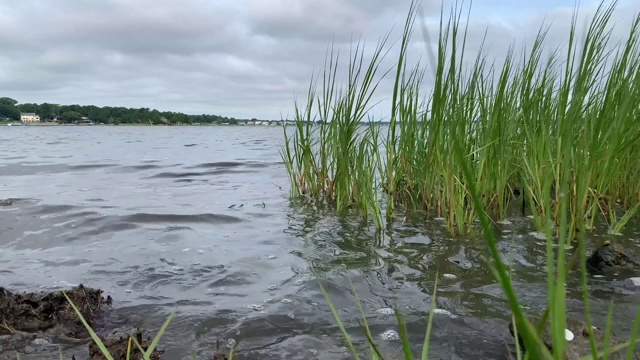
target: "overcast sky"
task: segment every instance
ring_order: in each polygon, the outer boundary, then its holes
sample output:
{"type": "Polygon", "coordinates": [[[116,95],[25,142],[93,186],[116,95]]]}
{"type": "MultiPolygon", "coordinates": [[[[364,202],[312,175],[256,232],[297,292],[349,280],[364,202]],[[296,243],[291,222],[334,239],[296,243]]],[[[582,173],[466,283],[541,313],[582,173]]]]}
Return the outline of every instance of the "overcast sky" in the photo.
{"type": "MultiPolygon", "coordinates": [[[[313,71],[322,67],[327,46],[333,37],[337,48],[347,51],[350,41],[361,35],[371,50],[385,32],[395,26],[391,41],[398,38],[411,0],[184,0],[179,2],[174,0],[0,0],[0,96],[9,96],[21,102],[48,102],[64,104],[91,104],[102,106],[144,107],[195,114],[207,113],[244,118],[276,119],[292,115],[294,93],[303,98],[313,71]]],[[[488,32],[489,55],[500,56],[512,41],[518,44],[532,40],[544,18],[552,27],[548,44],[553,47],[565,40],[574,5],[574,0],[476,0],[472,6],[469,42],[470,49],[477,49],[486,28],[488,32]]],[[[618,31],[614,35],[621,39],[630,26],[631,16],[640,10],[640,1],[620,1],[614,18],[618,31]]],[[[441,1],[421,0],[427,23],[438,20],[441,1]]],[[[585,15],[594,9],[596,1],[583,0],[580,7],[585,15]]],[[[424,55],[424,44],[412,48],[412,60],[424,55]]],[[[415,40],[422,41],[419,27],[415,40]]],[[[394,50],[389,54],[391,62],[396,54],[394,50]]],[[[388,94],[380,93],[382,102],[388,94]]]]}

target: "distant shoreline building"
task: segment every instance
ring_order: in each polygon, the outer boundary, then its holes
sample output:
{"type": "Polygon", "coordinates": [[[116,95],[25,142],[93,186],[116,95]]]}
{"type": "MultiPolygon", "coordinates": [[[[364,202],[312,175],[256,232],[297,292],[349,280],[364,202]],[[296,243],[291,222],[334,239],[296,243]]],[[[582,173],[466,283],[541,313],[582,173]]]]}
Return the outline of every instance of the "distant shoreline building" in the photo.
{"type": "Polygon", "coordinates": [[[20,113],[20,119],[22,123],[39,123],[40,121],[40,117],[34,113],[20,113]]]}

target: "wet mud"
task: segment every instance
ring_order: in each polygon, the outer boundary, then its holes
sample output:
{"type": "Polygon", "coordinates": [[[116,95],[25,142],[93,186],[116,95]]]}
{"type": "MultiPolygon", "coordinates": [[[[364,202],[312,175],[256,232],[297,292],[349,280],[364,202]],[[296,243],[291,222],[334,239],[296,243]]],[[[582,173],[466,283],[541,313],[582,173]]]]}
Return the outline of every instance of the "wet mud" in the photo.
{"type": "Polygon", "coordinates": [[[601,246],[597,248],[587,260],[587,268],[592,274],[599,275],[610,275],[622,272],[631,272],[640,270],[640,262],[636,261],[620,244],[613,244],[607,240],[601,246]]]}
{"type": "MultiPolygon", "coordinates": [[[[79,339],[90,335],[62,291],[43,293],[14,293],[0,286],[0,336],[20,332],[46,332],[50,331],[62,336],[79,339]]],[[[112,301],[110,297],[104,298],[101,290],[80,285],[67,291],[67,295],[77,308],[90,326],[94,324],[96,319],[106,306],[110,305],[112,301]]]]}
{"type": "MultiPolygon", "coordinates": [[[[95,329],[95,325],[103,314],[106,307],[113,305],[111,296],[103,297],[103,291],[81,285],[64,291],[32,293],[22,293],[12,292],[0,286],[0,337],[4,342],[8,339],[12,338],[20,342],[26,340],[33,343],[43,345],[50,345],[46,339],[40,337],[44,334],[55,334],[59,339],[77,342],[86,340],[88,348],[88,360],[100,360],[107,359],[98,345],[92,340],[88,331],[65,296],[64,292],[78,309],[89,326],[95,329]]],[[[114,360],[143,360],[144,356],[133,339],[141,346],[144,352],[148,351],[153,341],[152,337],[143,335],[144,331],[140,329],[129,329],[129,331],[117,330],[107,335],[96,334],[114,360]]],[[[149,358],[153,360],[161,360],[164,352],[156,347],[149,358]]],[[[217,350],[211,359],[216,360],[228,360],[228,355],[217,350]]],[[[6,348],[0,343],[0,359],[14,359],[10,356],[4,357],[6,348]]],[[[83,358],[74,354],[68,354],[72,360],[79,360],[83,358]]]]}
{"type": "MultiPolygon", "coordinates": [[[[133,340],[129,341],[130,337],[135,337],[136,340],[145,352],[148,350],[152,342],[152,337],[143,338],[142,330],[138,330],[130,334],[126,333],[120,333],[116,332],[107,337],[99,336],[111,356],[116,360],[123,359],[121,360],[127,359],[127,353],[129,353],[128,359],[135,360],[143,360],[144,357],[133,340]]],[[[89,360],[106,360],[106,359],[98,345],[92,342],[89,346],[89,360]]],[[[149,358],[152,360],[159,360],[162,352],[157,350],[156,347],[149,358]]]]}

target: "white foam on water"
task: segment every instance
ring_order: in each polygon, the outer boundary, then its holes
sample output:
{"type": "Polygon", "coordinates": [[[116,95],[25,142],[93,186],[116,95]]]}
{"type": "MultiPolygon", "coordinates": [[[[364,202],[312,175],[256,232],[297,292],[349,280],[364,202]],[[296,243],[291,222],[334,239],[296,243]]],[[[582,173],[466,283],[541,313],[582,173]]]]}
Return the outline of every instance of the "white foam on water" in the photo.
{"type": "Polygon", "coordinates": [[[434,309],[433,312],[435,314],[441,315],[445,315],[449,317],[454,319],[458,317],[457,316],[446,310],[442,309],[434,309]]]}
{"type": "Polygon", "coordinates": [[[540,232],[531,232],[528,234],[539,240],[546,240],[546,235],[544,233],[540,232]]]}
{"type": "Polygon", "coordinates": [[[383,340],[386,341],[395,341],[400,340],[400,337],[398,333],[394,330],[387,330],[380,335],[383,340]]]}
{"type": "Polygon", "coordinates": [[[378,313],[384,315],[393,315],[395,313],[394,309],[390,308],[382,308],[375,311],[378,313]]]}
{"type": "Polygon", "coordinates": [[[264,306],[263,305],[255,304],[251,304],[247,306],[248,308],[256,311],[260,311],[264,310],[264,306]]]}

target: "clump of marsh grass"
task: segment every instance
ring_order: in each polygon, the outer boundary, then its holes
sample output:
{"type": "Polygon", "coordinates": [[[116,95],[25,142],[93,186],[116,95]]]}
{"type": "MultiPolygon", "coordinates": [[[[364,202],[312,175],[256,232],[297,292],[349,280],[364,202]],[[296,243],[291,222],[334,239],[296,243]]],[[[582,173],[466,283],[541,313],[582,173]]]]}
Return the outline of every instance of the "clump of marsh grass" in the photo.
{"type": "MultiPolygon", "coordinates": [[[[542,52],[546,31],[540,31],[530,52],[518,64],[511,50],[501,69],[487,68],[486,58],[479,53],[468,76],[463,76],[464,40],[460,49],[458,43],[460,12],[455,12],[445,27],[441,18],[433,92],[426,103],[418,102],[424,71],[417,67],[408,71],[405,63],[407,46],[416,6],[415,0],[409,12],[402,41],[394,87],[391,120],[386,141],[386,162],[368,170],[379,170],[381,189],[388,197],[387,216],[398,206],[418,208],[446,217],[450,231],[468,231],[472,222],[479,218],[486,241],[490,268],[506,294],[513,316],[514,328],[526,347],[525,359],[565,359],[567,355],[566,280],[572,267],[578,262],[587,328],[592,327],[587,282],[585,229],[593,226],[597,213],[606,216],[611,229],[616,232],[637,213],[640,196],[638,149],[640,134],[638,118],[640,61],[637,36],[640,17],[636,17],[625,45],[611,60],[607,47],[611,37],[606,28],[616,3],[599,5],[581,47],[577,46],[575,13],[571,26],[566,61],[563,69],[557,51],[543,61],[542,52]],[[515,188],[521,189],[534,217],[536,226],[546,235],[547,281],[548,301],[547,308],[538,324],[532,323],[524,312],[499,252],[490,221],[506,217],[515,188]],[[542,339],[543,329],[548,320],[553,352],[542,339]],[[568,249],[573,240],[578,242],[577,252],[569,260],[568,249]]],[[[629,347],[625,358],[632,359],[640,324],[639,311],[630,341],[610,348],[612,306],[609,312],[603,347],[598,348],[593,332],[589,332],[589,353],[583,359],[607,358],[612,352],[629,347]]],[[[321,284],[323,293],[354,357],[360,357],[321,284]]],[[[402,319],[397,317],[405,359],[414,359],[402,319]]],[[[368,341],[371,359],[382,359],[369,330],[362,311],[364,333],[368,341]]],[[[316,151],[304,153],[308,162],[323,167],[316,151]]],[[[430,320],[420,358],[428,358],[430,320]]],[[[293,157],[289,154],[287,161],[292,179],[305,167],[291,167],[293,157]]],[[[314,194],[293,183],[297,192],[314,198],[314,194]]],[[[322,158],[337,156],[337,150],[326,148],[322,158]]],[[[304,140],[287,138],[287,148],[304,140]]],[[[373,154],[381,154],[375,141],[373,154]]]]}
{"type": "Polygon", "coordinates": [[[509,216],[510,206],[519,192],[523,211],[529,210],[534,216],[537,228],[543,229],[548,217],[542,211],[550,211],[550,222],[556,227],[560,218],[560,196],[568,196],[572,238],[579,232],[594,228],[596,218],[603,215],[612,233],[617,233],[637,212],[640,201],[640,155],[635,149],[640,148],[640,107],[640,51],[638,38],[640,18],[636,18],[623,45],[612,48],[608,26],[616,4],[600,5],[581,43],[576,36],[577,15],[573,18],[565,57],[557,50],[544,58],[544,44],[548,30],[541,28],[530,50],[518,56],[512,46],[501,65],[489,62],[482,46],[467,69],[466,39],[467,29],[461,27],[462,9],[456,7],[447,21],[441,16],[431,93],[424,98],[426,68],[418,64],[412,67],[407,63],[408,45],[412,37],[417,5],[412,2],[401,39],[395,71],[379,71],[380,62],[388,53],[388,34],[379,44],[367,66],[359,43],[350,59],[346,87],[338,89],[336,77],[339,57],[333,49],[326,55],[321,94],[316,93],[316,80],[311,81],[305,107],[296,104],[296,131],[291,135],[285,128],[286,146],[282,153],[291,179],[293,195],[333,205],[339,210],[352,207],[373,218],[380,229],[384,226],[383,214],[390,218],[398,210],[420,210],[431,216],[445,217],[450,232],[469,232],[482,211],[496,222],[509,216]],[[386,135],[381,136],[382,125],[371,121],[365,128],[362,123],[378,83],[390,73],[395,73],[389,124],[386,135]],[[471,201],[468,185],[475,182],[481,195],[480,208],[471,201]],[[453,142],[459,142],[465,156],[460,159],[453,155],[453,142]],[[571,190],[565,194],[559,191],[566,171],[571,190]],[[561,156],[561,146],[572,146],[568,157],[561,156]],[[468,176],[462,172],[463,162],[472,169],[468,176]]]}

